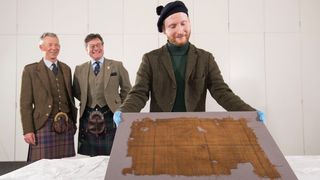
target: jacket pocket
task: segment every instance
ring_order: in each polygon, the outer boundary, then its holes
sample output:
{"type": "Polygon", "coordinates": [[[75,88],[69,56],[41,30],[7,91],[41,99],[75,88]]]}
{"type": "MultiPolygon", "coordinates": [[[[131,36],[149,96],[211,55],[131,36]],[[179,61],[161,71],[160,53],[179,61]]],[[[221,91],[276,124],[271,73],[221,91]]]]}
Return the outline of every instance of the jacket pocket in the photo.
{"type": "Polygon", "coordinates": [[[120,105],[122,102],[121,103],[121,99],[118,95],[115,100],[115,104],[119,105],[118,104],[120,105]]]}
{"type": "Polygon", "coordinates": [[[117,72],[113,72],[109,75],[112,76],[117,76],[117,72]]]}

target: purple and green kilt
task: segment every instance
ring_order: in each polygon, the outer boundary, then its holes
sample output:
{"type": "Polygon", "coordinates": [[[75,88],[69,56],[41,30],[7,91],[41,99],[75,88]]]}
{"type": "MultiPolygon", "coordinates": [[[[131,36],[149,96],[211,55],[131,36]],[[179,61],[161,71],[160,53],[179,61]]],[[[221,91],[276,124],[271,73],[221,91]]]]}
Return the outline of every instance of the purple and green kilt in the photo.
{"type": "MultiPolygon", "coordinates": [[[[27,161],[30,162],[30,161],[34,161],[42,159],[54,159],[68,157],[75,156],[74,137],[74,128],[72,128],[68,131],[64,133],[59,134],[54,131],[52,127],[53,118],[48,118],[48,119],[44,126],[38,130],[35,134],[36,138],[36,145],[29,145],[29,149],[27,161]]],[[[69,121],[71,126],[73,127],[72,123],[69,121]]]]}
{"type": "Polygon", "coordinates": [[[78,145],[78,153],[81,154],[90,156],[105,155],[110,155],[115,135],[116,131],[116,127],[113,121],[113,114],[107,106],[101,108],[100,107],[92,108],[87,107],[84,112],[81,118],[80,119],[78,145]],[[91,112],[96,110],[100,111],[103,115],[106,124],[106,128],[105,132],[99,135],[93,134],[88,131],[88,123],[89,117],[91,112]]]}

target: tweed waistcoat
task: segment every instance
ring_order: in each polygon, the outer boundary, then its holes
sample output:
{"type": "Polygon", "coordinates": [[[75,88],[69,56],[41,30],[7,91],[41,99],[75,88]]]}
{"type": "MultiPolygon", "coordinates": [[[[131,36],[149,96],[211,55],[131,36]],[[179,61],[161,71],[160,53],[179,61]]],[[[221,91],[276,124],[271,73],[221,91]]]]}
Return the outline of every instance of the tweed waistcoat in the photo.
{"type": "Polygon", "coordinates": [[[51,116],[54,117],[56,113],[60,112],[64,112],[67,113],[70,111],[68,98],[64,80],[63,75],[61,70],[59,70],[57,75],[55,76],[52,71],[51,72],[48,68],[49,82],[50,80],[50,87],[53,100],[53,102],[51,116]]]}
{"type": "Polygon", "coordinates": [[[90,67],[88,81],[89,79],[88,86],[88,99],[87,106],[93,108],[97,105],[101,106],[99,107],[104,107],[107,103],[104,96],[104,72],[103,67],[105,63],[104,63],[100,71],[97,75],[95,75],[92,68],[91,69],[90,67]]]}

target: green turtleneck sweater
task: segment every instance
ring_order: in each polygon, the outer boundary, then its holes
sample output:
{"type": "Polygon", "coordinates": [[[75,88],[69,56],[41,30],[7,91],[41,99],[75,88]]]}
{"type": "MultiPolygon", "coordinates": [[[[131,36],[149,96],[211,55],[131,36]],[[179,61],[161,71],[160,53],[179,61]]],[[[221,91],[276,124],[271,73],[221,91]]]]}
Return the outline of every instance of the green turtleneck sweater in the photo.
{"type": "Polygon", "coordinates": [[[170,54],[176,81],[177,86],[175,103],[173,107],[172,112],[186,112],[185,99],[185,75],[187,60],[187,54],[189,47],[189,43],[186,44],[180,47],[172,44],[168,42],[167,44],[167,48],[168,48],[170,54]]]}

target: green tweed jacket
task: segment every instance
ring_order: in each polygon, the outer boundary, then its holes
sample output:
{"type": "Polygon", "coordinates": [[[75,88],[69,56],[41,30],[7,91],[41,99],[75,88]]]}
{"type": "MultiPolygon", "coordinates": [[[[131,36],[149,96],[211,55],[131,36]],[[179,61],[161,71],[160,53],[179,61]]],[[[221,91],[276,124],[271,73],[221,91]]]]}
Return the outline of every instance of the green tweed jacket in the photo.
{"type": "MultiPolygon", "coordinates": [[[[142,62],[137,73],[136,82],[123,104],[120,106],[119,110],[123,112],[139,112],[145,105],[147,100],[151,97],[150,108],[150,112],[171,112],[176,98],[176,90],[177,86],[169,52],[165,44],[160,48],[147,53],[143,57],[142,62]]],[[[186,110],[189,112],[198,112],[205,111],[205,104],[207,91],[208,89],[211,95],[223,108],[229,111],[252,111],[256,110],[247,104],[236,95],[232,91],[224,81],[217,64],[214,59],[213,55],[205,50],[199,49],[190,43],[188,54],[185,77],[185,100],[186,110]]]]}
{"type": "MultiPolygon", "coordinates": [[[[33,63],[25,66],[23,71],[20,98],[20,108],[21,118],[23,129],[23,134],[34,132],[42,127],[47,120],[50,115],[52,109],[53,99],[51,94],[50,83],[47,71],[47,68],[43,60],[40,60],[40,62],[33,63]]],[[[69,99],[69,104],[71,112],[72,119],[75,125],[77,120],[77,110],[72,92],[72,79],[71,70],[69,66],[62,62],[58,60],[58,65],[63,74],[65,85],[67,91],[67,95],[69,99]]]]}

